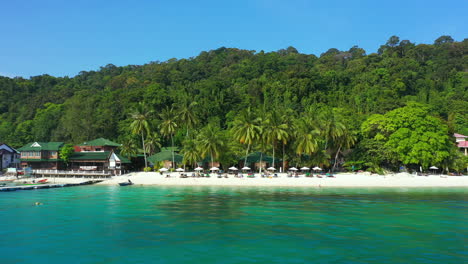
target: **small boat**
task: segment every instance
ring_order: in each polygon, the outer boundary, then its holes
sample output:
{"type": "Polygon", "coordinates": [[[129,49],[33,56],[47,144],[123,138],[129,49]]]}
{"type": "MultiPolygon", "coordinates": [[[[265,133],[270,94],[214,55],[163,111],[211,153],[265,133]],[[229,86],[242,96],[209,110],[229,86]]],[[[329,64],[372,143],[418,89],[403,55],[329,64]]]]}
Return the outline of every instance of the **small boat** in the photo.
{"type": "Polygon", "coordinates": [[[7,177],[1,177],[0,179],[0,183],[10,183],[15,181],[16,180],[15,178],[7,177]]]}
{"type": "Polygon", "coordinates": [[[47,179],[41,179],[43,180],[39,180],[38,183],[42,184],[47,182],[49,180],[47,179]]]}
{"type": "Polygon", "coordinates": [[[120,186],[124,186],[133,185],[133,182],[129,181],[128,182],[124,182],[118,183],[120,186]]]}

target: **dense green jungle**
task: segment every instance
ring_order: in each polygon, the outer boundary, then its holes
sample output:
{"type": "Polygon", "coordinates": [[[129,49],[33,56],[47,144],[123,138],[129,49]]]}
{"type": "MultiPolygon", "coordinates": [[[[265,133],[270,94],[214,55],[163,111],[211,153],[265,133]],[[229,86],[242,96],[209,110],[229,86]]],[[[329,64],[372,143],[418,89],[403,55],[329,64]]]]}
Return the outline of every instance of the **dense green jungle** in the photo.
{"type": "Polygon", "coordinates": [[[399,170],[401,165],[410,170],[428,169],[432,165],[458,172],[467,168],[468,160],[456,146],[453,133],[468,135],[468,38],[457,42],[449,36],[441,36],[431,44],[416,44],[393,35],[377,52],[368,54],[364,49],[355,46],[346,51],[331,48],[319,56],[301,53],[293,47],[271,52],[225,48],[202,52],[196,57],[120,67],[110,64],[95,71],[83,71],[73,77],[56,77],[45,75],[23,78],[0,77],[0,141],[18,148],[29,142],[60,141],[75,144],[101,137],[122,143],[121,152],[130,157],[139,154],[151,155],[164,147],[175,146],[184,157],[184,162],[190,166],[203,159],[218,161],[226,168],[243,160],[247,153],[260,152],[272,157],[277,168],[291,164],[319,166],[335,170],[359,169],[380,172],[387,170],[399,170]]]}

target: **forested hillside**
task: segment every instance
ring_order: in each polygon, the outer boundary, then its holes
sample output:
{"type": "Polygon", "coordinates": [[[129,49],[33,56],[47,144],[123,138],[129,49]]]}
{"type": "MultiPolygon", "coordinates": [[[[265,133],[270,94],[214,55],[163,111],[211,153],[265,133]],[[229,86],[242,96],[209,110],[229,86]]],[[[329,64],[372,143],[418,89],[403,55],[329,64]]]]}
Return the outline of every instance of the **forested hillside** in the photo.
{"type": "MultiPolygon", "coordinates": [[[[0,77],[0,140],[16,147],[31,141],[62,141],[74,143],[101,137],[125,143],[123,151],[131,152],[142,145],[142,134],[149,153],[156,151],[159,145],[179,145],[187,155],[211,156],[228,165],[248,151],[260,150],[295,163],[319,164],[332,167],[335,160],[341,161],[336,165],[349,165],[377,170],[382,167],[394,169],[403,164],[412,167],[436,165],[461,169],[467,162],[458,154],[451,134],[455,132],[468,135],[468,39],[458,42],[447,36],[440,37],[432,44],[415,44],[394,36],[375,53],[370,54],[355,45],[345,52],[332,48],[319,56],[302,54],[292,47],[274,52],[255,51],[224,48],[201,53],[193,58],[150,63],[140,66],[131,65],[123,67],[108,65],[97,71],[83,72],[72,78],[59,78],[46,75],[32,77],[28,79],[0,77]],[[135,121],[145,121],[138,127],[135,121]],[[349,163],[343,164],[343,156],[349,163]]],[[[188,164],[201,157],[186,158],[188,164]]]]}

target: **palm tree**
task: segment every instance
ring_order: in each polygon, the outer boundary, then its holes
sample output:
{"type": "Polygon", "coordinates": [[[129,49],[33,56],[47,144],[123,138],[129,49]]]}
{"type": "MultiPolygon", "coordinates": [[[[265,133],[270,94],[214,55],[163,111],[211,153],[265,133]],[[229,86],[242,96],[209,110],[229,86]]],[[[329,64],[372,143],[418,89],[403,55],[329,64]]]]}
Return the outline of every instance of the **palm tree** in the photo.
{"type": "Polygon", "coordinates": [[[149,156],[155,153],[157,149],[159,149],[161,148],[160,137],[158,133],[156,132],[152,132],[147,136],[146,143],[146,149],[145,149],[149,156]]]}
{"type": "Polygon", "coordinates": [[[130,159],[131,157],[136,155],[138,147],[134,140],[130,139],[126,139],[119,148],[120,148],[120,153],[130,159]]]}
{"type": "Polygon", "coordinates": [[[257,142],[259,143],[260,147],[260,166],[259,171],[260,175],[262,173],[263,163],[263,151],[264,153],[267,142],[266,144],[266,134],[265,132],[268,115],[266,110],[265,105],[260,109],[258,111],[258,119],[259,133],[257,142]]]}
{"type": "Polygon", "coordinates": [[[335,157],[335,161],[332,168],[332,172],[333,172],[336,166],[338,157],[341,150],[343,148],[349,149],[350,148],[355,144],[356,140],[356,136],[353,134],[351,132],[348,128],[345,127],[341,136],[336,139],[335,142],[338,147],[335,157]]]}
{"type": "Polygon", "coordinates": [[[200,152],[198,148],[197,143],[194,139],[186,139],[183,143],[183,147],[181,151],[183,155],[183,162],[184,164],[195,165],[197,161],[201,160],[200,152]]]}
{"type": "Polygon", "coordinates": [[[178,121],[180,124],[184,124],[187,130],[186,136],[188,139],[189,135],[189,130],[194,128],[194,127],[199,121],[196,115],[195,114],[194,108],[198,105],[198,103],[187,98],[183,102],[178,109],[178,121]]]}
{"type": "Polygon", "coordinates": [[[214,163],[214,159],[218,159],[221,151],[224,146],[226,141],[219,127],[210,124],[204,128],[200,133],[198,137],[198,146],[203,156],[210,154],[211,158],[212,167],[214,163]]]}
{"type": "Polygon", "coordinates": [[[172,150],[172,167],[174,168],[175,164],[174,157],[174,144],[173,137],[175,133],[178,126],[177,121],[177,117],[176,113],[173,108],[166,107],[159,115],[162,121],[159,126],[160,129],[160,133],[167,138],[171,138],[172,150]]]}
{"type": "Polygon", "coordinates": [[[239,141],[242,144],[247,144],[246,154],[245,157],[244,166],[246,166],[248,153],[250,149],[250,146],[258,140],[260,135],[260,131],[259,120],[252,111],[250,107],[246,108],[237,117],[234,121],[232,126],[231,131],[235,139],[239,141]]]}
{"type": "Polygon", "coordinates": [[[311,155],[318,150],[318,141],[319,131],[311,126],[310,122],[307,121],[305,117],[298,120],[296,129],[295,138],[295,150],[297,155],[307,154],[311,155]]]}
{"type": "Polygon", "coordinates": [[[145,162],[145,167],[147,167],[147,161],[145,144],[144,135],[148,135],[150,131],[149,119],[152,112],[152,111],[148,110],[145,104],[143,103],[139,103],[131,115],[132,120],[134,121],[130,124],[130,128],[132,131],[132,133],[141,135],[143,149],[145,162]]]}
{"type": "Polygon", "coordinates": [[[279,111],[274,110],[269,114],[265,123],[265,139],[267,144],[272,144],[273,148],[273,158],[272,167],[275,168],[275,153],[276,143],[279,141],[283,143],[287,140],[289,136],[287,131],[288,125],[283,122],[283,117],[279,113],[279,111]]]}
{"type": "Polygon", "coordinates": [[[333,141],[338,139],[339,137],[343,135],[345,128],[344,124],[338,120],[333,110],[327,109],[321,111],[318,115],[318,119],[317,121],[321,134],[325,140],[325,150],[327,150],[329,143],[333,141]]]}
{"type": "Polygon", "coordinates": [[[282,139],[283,161],[282,168],[284,173],[285,169],[285,164],[286,160],[285,153],[285,148],[289,141],[293,139],[294,133],[294,126],[293,122],[294,118],[294,115],[292,110],[288,108],[281,117],[282,119],[282,123],[286,124],[287,125],[286,134],[282,139]]]}

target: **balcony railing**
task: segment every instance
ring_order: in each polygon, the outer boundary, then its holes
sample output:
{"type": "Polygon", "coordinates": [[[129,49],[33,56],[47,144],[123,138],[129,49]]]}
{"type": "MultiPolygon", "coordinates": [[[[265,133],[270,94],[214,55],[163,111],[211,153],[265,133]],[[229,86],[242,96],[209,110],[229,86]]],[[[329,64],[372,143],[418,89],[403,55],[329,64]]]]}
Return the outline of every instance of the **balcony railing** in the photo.
{"type": "Polygon", "coordinates": [[[34,174],[41,174],[60,175],[90,175],[109,176],[113,175],[111,171],[95,171],[75,170],[56,170],[38,169],[33,169],[32,172],[34,174]]]}

